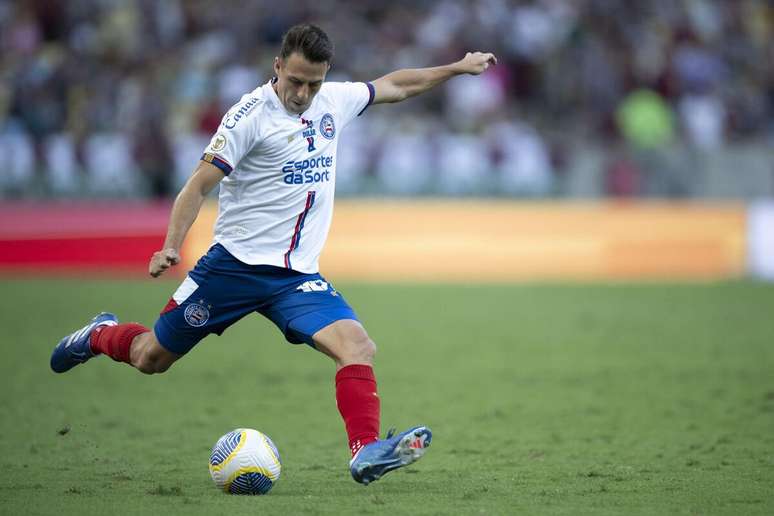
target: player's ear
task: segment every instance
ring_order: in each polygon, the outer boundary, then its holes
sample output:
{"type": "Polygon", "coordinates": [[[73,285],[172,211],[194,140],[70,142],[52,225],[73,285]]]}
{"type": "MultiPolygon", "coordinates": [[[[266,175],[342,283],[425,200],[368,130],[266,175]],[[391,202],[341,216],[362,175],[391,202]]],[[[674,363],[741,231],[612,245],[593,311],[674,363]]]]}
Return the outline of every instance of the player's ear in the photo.
{"type": "Polygon", "coordinates": [[[273,65],[273,69],[275,73],[275,75],[279,76],[279,71],[281,67],[281,62],[279,57],[275,56],[273,65]]]}

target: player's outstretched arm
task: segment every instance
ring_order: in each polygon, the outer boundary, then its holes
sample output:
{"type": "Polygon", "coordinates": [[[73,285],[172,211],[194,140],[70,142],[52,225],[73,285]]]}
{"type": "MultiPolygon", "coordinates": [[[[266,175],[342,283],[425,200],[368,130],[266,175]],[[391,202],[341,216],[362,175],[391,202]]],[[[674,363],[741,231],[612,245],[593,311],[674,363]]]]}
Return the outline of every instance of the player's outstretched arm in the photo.
{"type": "Polygon", "coordinates": [[[404,69],[392,72],[372,82],[374,89],[374,104],[397,102],[424,92],[457,75],[466,74],[479,75],[498,62],[493,53],[469,52],[464,58],[457,62],[438,67],[417,69],[404,69]]]}
{"type": "Polygon", "coordinates": [[[197,168],[181,190],[174,202],[170,217],[166,239],[162,250],[154,253],[149,263],[149,272],[152,277],[158,277],[170,267],[176,265],[180,262],[179,250],[189,229],[197,217],[202,204],[208,193],[223,179],[224,175],[222,171],[210,163],[201,160],[197,168]]]}

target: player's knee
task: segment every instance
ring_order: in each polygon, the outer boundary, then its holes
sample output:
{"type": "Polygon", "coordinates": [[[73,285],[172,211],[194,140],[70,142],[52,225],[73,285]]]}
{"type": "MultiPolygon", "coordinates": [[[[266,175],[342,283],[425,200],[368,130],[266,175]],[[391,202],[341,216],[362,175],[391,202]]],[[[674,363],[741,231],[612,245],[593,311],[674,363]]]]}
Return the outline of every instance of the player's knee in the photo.
{"type": "Polygon", "coordinates": [[[340,367],[352,364],[372,364],[376,351],[376,346],[360,323],[344,319],[322,330],[315,335],[315,342],[317,349],[330,356],[340,367]]]}
{"type": "Polygon", "coordinates": [[[352,337],[347,346],[345,346],[345,356],[341,357],[342,362],[351,363],[363,363],[372,364],[376,351],[376,345],[364,331],[363,333],[352,337]]]}
{"type": "Polygon", "coordinates": [[[360,351],[365,362],[372,363],[376,353],[376,346],[375,342],[368,337],[360,344],[360,351]]]}

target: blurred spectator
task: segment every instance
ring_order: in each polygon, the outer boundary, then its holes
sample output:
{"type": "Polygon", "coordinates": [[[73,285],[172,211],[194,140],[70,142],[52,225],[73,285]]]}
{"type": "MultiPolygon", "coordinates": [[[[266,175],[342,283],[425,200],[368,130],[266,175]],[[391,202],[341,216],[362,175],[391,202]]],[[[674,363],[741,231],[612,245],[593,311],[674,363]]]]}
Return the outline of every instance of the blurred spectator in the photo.
{"type": "Polygon", "coordinates": [[[641,191],[641,174],[634,161],[630,159],[626,153],[613,153],[605,175],[605,193],[609,196],[615,198],[630,198],[639,195],[641,191]]]}
{"type": "Polygon", "coordinates": [[[487,150],[482,139],[471,134],[461,134],[445,134],[439,137],[437,143],[438,158],[434,173],[438,190],[441,194],[456,195],[483,193],[490,172],[490,168],[487,150]]]}
{"type": "Polygon", "coordinates": [[[506,194],[522,196],[545,196],[549,194],[552,188],[553,174],[548,149],[538,132],[526,124],[504,120],[490,126],[488,130],[488,140],[492,142],[495,155],[494,164],[497,175],[497,193],[506,194]]]}
{"type": "Polygon", "coordinates": [[[688,193],[682,176],[671,166],[668,153],[669,147],[675,136],[675,118],[671,106],[656,92],[644,88],[631,93],[623,100],[616,114],[618,125],[630,147],[637,168],[644,172],[644,187],[641,192],[651,196],[667,196],[671,197],[684,196],[688,193]]]}
{"type": "Polygon", "coordinates": [[[382,127],[379,150],[379,155],[376,171],[381,184],[389,191],[399,194],[417,194],[432,191],[431,179],[442,173],[434,161],[434,150],[430,147],[428,138],[430,131],[427,120],[419,117],[404,115],[394,125],[387,121],[382,127]]]}
{"type": "Polygon", "coordinates": [[[674,116],[671,108],[659,94],[649,90],[642,89],[633,92],[624,99],[617,112],[617,120],[621,131],[631,145],[638,149],[656,149],[661,148],[671,143],[674,136],[674,116]]]}
{"type": "Polygon", "coordinates": [[[164,198],[173,196],[177,193],[173,187],[173,173],[174,165],[171,147],[164,122],[166,118],[166,108],[155,93],[159,87],[148,77],[138,85],[137,98],[137,104],[132,107],[135,114],[129,133],[133,142],[132,155],[144,179],[149,193],[156,198],[164,198]]]}
{"type": "Polygon", "coordinates": [[[709,94],[689,94],[682,97],[679,102],[678,108],[682,125],[688,142],[697,148],[706,150],[720,147],[724,138],[726,112],[721,100],[717,96],[709,94]]]}
{"type": "Polygon", "coordinates": [[[8,0],[0,2],[0,149],[16,157],[0,178],[1,197],[64,195],[148,195],[169,197],[195,165],[202,147],[216,129],[225,110],[241,96],[269,79],[282,32],[294,23],[311,20],[330,32],[337,48],[330,79],[369,80],[400,67],[431,66],[462,57],[467,50],[495,51],[500,64],[476,81],[458,77],[439,92],[414,99],[388,111],[374,106],[351,130],[352,151],[344,151],[339,172],[343,192],[416,193],[546,195],[568,191],[557,187],[546,134],[566,148],[564,174],[573,175],[573,164],[586,161],[571,153],[603,152],[598,175],[598,191],[612,195],[689,195],[697,178],[693,168],[669,157],[687,145],[694,152],[717,151],[740,142],[758,146],[763,156],[774,135],[774,8],[768,0],[721,1],[625,0],[482,0],[384,3],[373,0],[207,2],[202,0],[80,0],[74,1],[8,0]],[[626,159],[612,150],[619,134],[629,142],[641,181],[631,180],[626,159]],[[506,116],[518,107],[519,118],[506,116]],[[448,173],[452,161],[461,164],[448,173]]]}

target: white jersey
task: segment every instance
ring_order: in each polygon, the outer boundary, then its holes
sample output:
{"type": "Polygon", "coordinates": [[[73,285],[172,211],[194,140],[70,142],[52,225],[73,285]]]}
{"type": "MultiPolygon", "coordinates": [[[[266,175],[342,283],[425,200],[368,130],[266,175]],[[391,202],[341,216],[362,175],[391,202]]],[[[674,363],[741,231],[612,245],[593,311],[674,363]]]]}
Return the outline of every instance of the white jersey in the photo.
{"type": "Polygon", "coordinates": [[[214,242],[219,243],[238,259],[247,264],[267,264],[309,273],[318,272],[318,261],[329,230],[332,218],[336,172],[338,138],[341,130],[373,101],[374,91],[370,83],[324,82],[307,111],[300,115],[289,113],[283,106],[270,81],[247,94],[229,110],[207,148],[202,159],[220,168],[226,175],[221,183],[218,215],[214,231],[214,242]]]}

